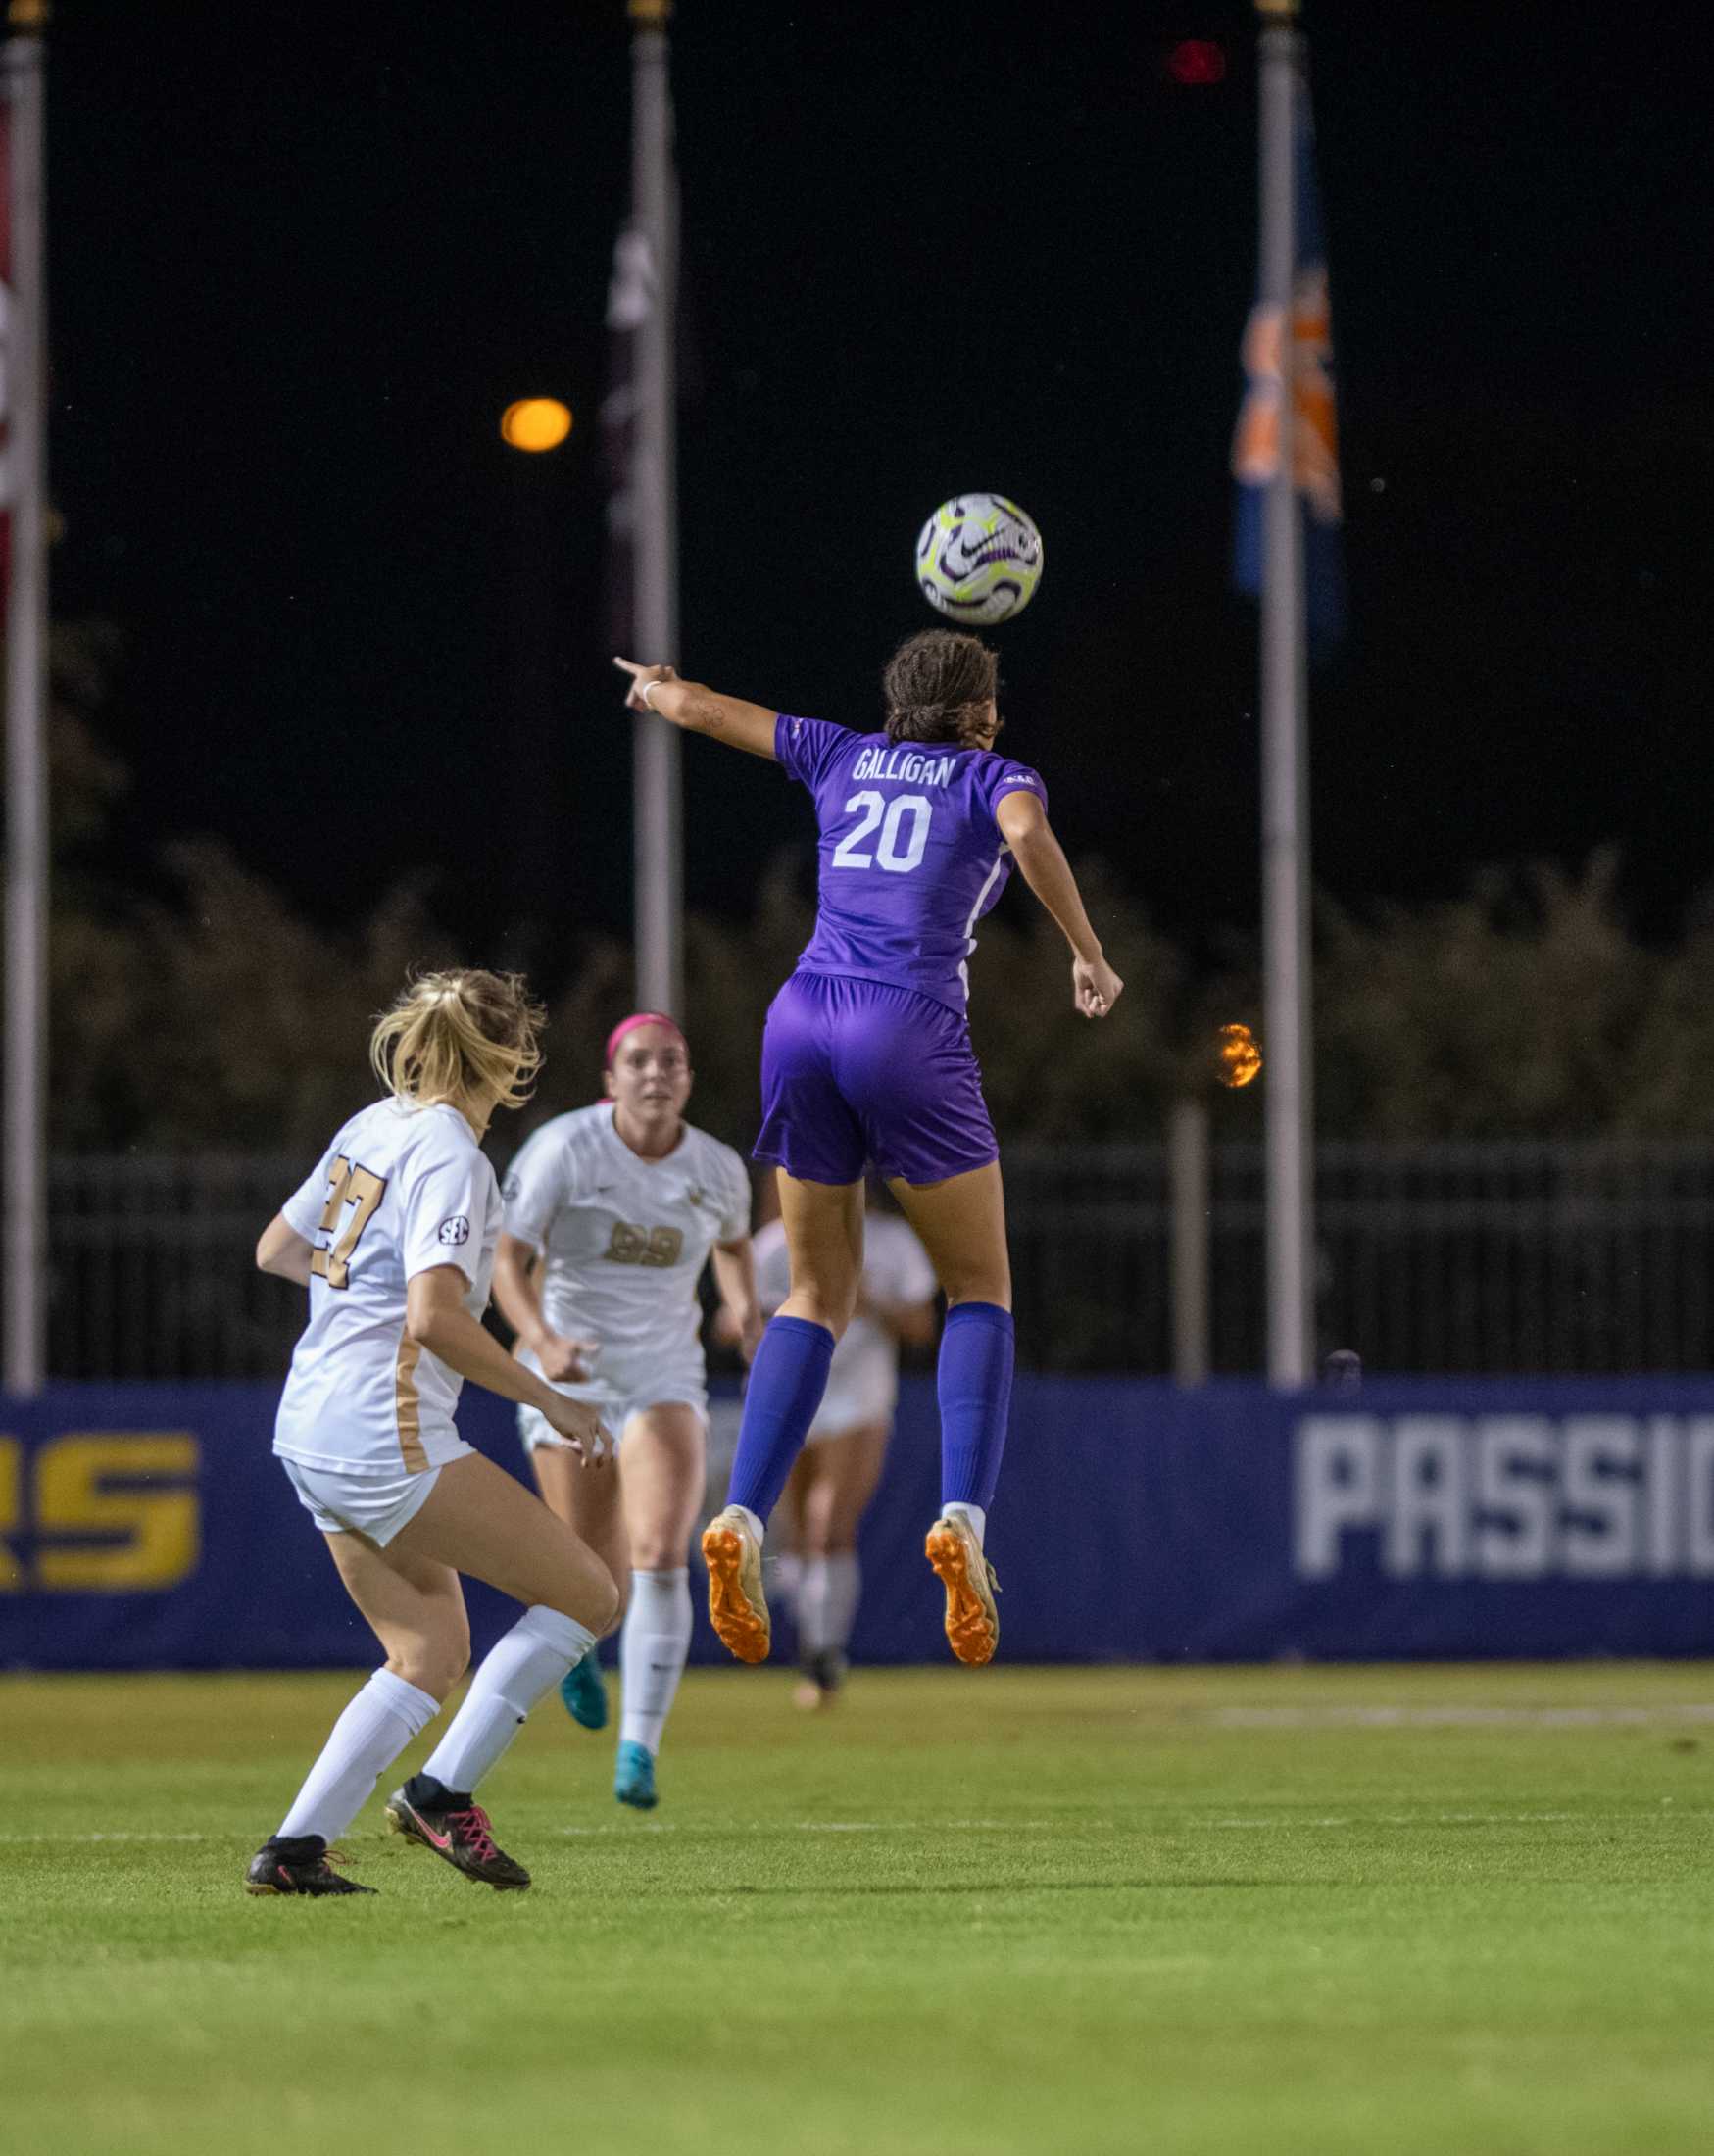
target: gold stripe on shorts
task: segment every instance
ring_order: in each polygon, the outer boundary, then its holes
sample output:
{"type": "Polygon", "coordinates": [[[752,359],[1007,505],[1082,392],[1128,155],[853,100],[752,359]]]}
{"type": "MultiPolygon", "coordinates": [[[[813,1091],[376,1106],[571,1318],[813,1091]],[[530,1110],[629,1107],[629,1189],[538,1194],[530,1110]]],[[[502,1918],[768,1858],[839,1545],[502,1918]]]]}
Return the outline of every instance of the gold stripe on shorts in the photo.
{"type": "Polygon", "coordinates": [[[395,1399],[397,1426],[404,1466],[409,1473],[424,1472],[429,1465],[420,1436],[420,1408],[415,1374],[422,1350],[420,1345],[402,1333],[396,1363],[395,1382],[395,1399]]]}

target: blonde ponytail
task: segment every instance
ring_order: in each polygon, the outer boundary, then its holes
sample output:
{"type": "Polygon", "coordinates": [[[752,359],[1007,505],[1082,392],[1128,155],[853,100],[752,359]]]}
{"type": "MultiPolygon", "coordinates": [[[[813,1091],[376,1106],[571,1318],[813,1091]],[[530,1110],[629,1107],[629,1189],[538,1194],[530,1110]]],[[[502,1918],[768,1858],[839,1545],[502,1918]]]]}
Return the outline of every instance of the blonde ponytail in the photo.
{"type": "Polygon", "coordinates": [[[423,974],[410,984],[376,1025],[370,1041],[370,1062],[382,1085],[397,1098],[414,1105],[492,1100],[497,1107],[515,1108],[525,1102],[543,1059],[538,1037],[546,1021],[545,1007],[530,1001],[523,977],[472,968],[423,974]]]}

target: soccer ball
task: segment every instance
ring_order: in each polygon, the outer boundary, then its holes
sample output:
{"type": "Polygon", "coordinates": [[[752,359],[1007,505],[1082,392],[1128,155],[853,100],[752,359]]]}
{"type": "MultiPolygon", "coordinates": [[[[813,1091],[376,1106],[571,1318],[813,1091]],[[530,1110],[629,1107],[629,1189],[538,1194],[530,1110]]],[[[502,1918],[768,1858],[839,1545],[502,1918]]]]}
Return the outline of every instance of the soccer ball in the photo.
{"type": "Polygon", "coordinates": [[[999,622],[1020,612],[1033,595],[1042,572],[1044,554],[1042,536],[1031,518],[1011,501],[992,493],[968,493],[954,498],[935,512],[923,525],[916,546],[916,572],[923,595],[938,612],[977,626],[999,622]]]}

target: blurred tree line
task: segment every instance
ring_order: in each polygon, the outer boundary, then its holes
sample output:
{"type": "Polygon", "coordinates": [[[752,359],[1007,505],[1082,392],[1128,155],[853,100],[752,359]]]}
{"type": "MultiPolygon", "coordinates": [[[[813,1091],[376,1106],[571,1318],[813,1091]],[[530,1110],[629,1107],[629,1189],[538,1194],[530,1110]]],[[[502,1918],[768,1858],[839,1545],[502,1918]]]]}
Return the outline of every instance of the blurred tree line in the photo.
{"type": "MultiPolygon", "coordinates": [[[[213,838],[162,848],[142,877],[102,866],[126,781],[92,725],[114,644],[98,626],[55,630],[51,753],[55,876],[51,944],[53,1149],[313,1152],[368,1091],[367,1032],[412,967],[489,956],[458,950],[434,916],[429,881],[403,884],[344,933],[323,932],[213,838]]],[[[1631,935],[1616,896],[1617,859],[1602,853],[1576,875],[1534,864],[1481,871],[1460,898],[1417,906],[1319,905],[1316,975],[1318,1126],[1329,1136],[1406,1138],[1714,1134],[1703,1067],[1714,1051],[1714,899],[1694,908],[1675,948],[1647,950],[1631,935]]],[[[1215,1090],[1215,1028],[1236,1018],[1262,1032],[1254,957],[1237,950],[1212,978],[1165,941],[1102,862],[1079,863],[1093,915],[1128,989],[1111,1021],[1091,1026],[1071,1014],[1064,945],[1040,908],[1019,895],[986,923],[972,970],[972,1021],[997,1124],[1009,1138],[1152,1139],[1180,1092],[1215,1090]]],[[[812,905],[801,858],[764,873],[747,922],[698,915],[687,924],[687,1027],[697,1055],[697,1120],[742,1144],[758,1121],[757,1051],[766,1004],[808,934],[812,905]]],[[[560,980],[537,983],[553,1010],[549,1064],[531,1120],[596,1097],[601,1040],[630,1002],[630,954],[616,939],[586,937],[560,980]]],[[[1260,1135],[1260,1086],[1218,1098],[1217,1132],[1234,1138],[1260,1135]]]]}

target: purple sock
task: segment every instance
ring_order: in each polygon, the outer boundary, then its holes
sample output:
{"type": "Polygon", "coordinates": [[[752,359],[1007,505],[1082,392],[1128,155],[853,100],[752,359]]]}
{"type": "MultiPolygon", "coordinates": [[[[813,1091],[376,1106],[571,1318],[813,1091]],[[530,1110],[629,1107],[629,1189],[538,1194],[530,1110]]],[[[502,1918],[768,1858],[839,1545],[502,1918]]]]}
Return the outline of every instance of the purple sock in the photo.
{"type": "Polygon", "coordinates": [[[1005,1443],[1013,1363],[1013,1321],[1010,1312],[991,1303],[968,1302],[955,1305],[948,1312],[939,1353],[938,1390],[942,1429],[942,1502],[972,1503],[987,1511],[992,1503],[1005,1443]]]}
{"type": "Polygon", "coordinates": [[[728,1491],[728,1503],[746,1506],[765,1522],[778,1499],[823,1396],[834,1348],[833,1333],[812,1321],[778,1315],[769,1322],[752,1365],[728,1491]]]}

